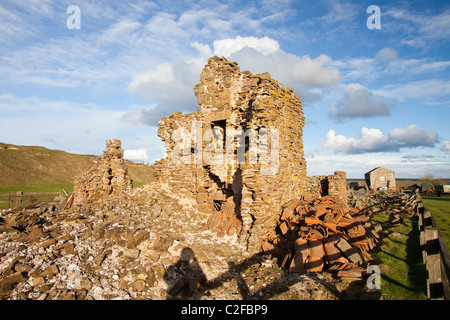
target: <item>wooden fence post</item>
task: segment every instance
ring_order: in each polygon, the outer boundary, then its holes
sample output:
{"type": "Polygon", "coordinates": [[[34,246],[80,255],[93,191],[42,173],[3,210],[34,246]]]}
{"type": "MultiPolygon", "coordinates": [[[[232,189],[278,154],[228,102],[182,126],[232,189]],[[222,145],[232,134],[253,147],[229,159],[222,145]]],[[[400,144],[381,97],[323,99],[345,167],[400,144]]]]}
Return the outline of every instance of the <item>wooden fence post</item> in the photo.
{"type": "Polygon", "coordinates": [[[438,229],[430,226],[426,226],[424,234],[425,234],[426,268],[428,273],[427,286],[427,294],[430,299],[443,298],[443,286],[442,281],[441,266],[439,244],[439,238],[438,229]]]}
{"type": "Polygon", "coordinates": [[[21,191],[17,191],[16,194],[16,208],[19,209],[21,208],[22,198],[23,192],[21,191]]]}
{"type": "Polygon", "coordinates": [[[418,211],[419,223],[419,232],[420,246],[422,253],[422,260],[424,264],[426,263],[426,259],[425,240],[425,234],[423,218],[423,214],[418,211]]]}

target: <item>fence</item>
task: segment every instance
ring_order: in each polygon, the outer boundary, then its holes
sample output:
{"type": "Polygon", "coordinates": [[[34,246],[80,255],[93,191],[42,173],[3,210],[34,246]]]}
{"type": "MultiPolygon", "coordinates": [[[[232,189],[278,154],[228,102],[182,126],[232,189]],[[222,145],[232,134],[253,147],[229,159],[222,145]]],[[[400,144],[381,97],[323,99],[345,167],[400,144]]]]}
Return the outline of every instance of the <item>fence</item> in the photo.
{"type": "Polygon", "coordinates": [[[7,208],[20,208],[29,206],[34,205],[38,203],[45,202],[59,203],[61,201],[57,198],[51,196],[55,195],[58,196],[61,194],[58,192],[32,192],[24,193],[20,191],[14,193],[4,193],[0,194],[0,199],[6,199],[1,201],[0,200],[0,204],[4,204],[7,203],[7,208]]]}
{"type": "Polygon", "coordinates": [[[420,244],[422,249],[422,256],[427,272],[427,294],[429,299],[441,299],[450,300],[449,280],[450,278],[450,254],[442,235],[431,212],[424,206],[421,196],[418,194],[418,199],[417,211],[419,218],[420,244]]]}

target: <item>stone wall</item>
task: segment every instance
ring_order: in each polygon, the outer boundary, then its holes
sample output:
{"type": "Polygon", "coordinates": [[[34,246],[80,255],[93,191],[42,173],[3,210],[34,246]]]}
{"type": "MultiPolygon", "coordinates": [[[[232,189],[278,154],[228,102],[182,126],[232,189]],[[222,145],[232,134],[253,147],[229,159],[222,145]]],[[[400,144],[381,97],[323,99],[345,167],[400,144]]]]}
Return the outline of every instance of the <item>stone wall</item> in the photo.
{"type": "Polygon", "coordinates": [[[329,175],[328,178],[328,195],[332,196],[346,204],[347,198],[347,191],[346,172],[342,171],[335,171],[333,175],[329,175]]]}
{"type": "Polygon", "coordinates": [[[194,90],[201,108],[192,114],[175,113],[160,120],[158,134],[165,143],[167,156],[156,164],[158,179],[162,179],[179,188],[180,192],[196,197],[202,210],[210,213],[231,195],[235,204],[235,214],[242,222],[243,226],[239,238],[242,243],[246,244],[249,251],[259,251],[261,242],[268,232],[275,226],[282,204],[294,197],[299,197],[305,193],[307,188],[306,163],[304,158],[302,137],[303,133],[304,118],[300,100],[291,88],[285,87],[266,73],[253,75],[250,71],[241,71],[237,63],[216,56],[209,59],[200,76],[200,83],[195,86],[194,90]]]}
{"type": "Polygon", "coordinates": [[[117,195],[132,188],[132,181],[128,173],[128,169],[123,159],[123,151],[121,148],[121,140],[106,140],[106,149],[101,156],[95,159],[92,166],[88,172],[74,179],[74,204],[87,204],[105,201],[111,196],[117,195]]]}
{"type": "Polygon", "coordinates": [[[322,196],[328,195],[328,176],[324,175],[316,175],[314,176],[308,176],[307,193],[311,195],[311,196],[315,198],[319,198],[322,196]]]}
{"type": "Polygon", "coordinates": [[[322,175],[312,176],[308,177],[308,183],[307,190],[310,195],[316,198],[319,198],[323,196],[332,196],[346,204],[347,191],[346,172],[342,171],[335,171],[333,175],[322,175]]]}

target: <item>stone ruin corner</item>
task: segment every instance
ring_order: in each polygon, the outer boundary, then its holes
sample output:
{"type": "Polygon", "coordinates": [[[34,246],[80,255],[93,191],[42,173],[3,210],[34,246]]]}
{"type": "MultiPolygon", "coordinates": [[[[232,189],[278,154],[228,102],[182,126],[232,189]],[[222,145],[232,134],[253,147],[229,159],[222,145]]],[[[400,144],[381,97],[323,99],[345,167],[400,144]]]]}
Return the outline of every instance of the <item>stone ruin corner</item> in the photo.
{"type": "Polygon", "coordinates": [[[158,178],[168,182],[176,190],[196,199],[200,209],[207,214],[208,218],[205,228],[222,235],[237,235],[240,243],[246,246],[249,251],[256,251],[260,249],[261,241],[276,224],[282,204],[294,197],[299,197],[306,193],[308,185],[302,139],[304,122],[304,117],[300,99],[291,88],[285,86],[272,78],[269,73],[253,74],[248,71],[241,71],[237,63],[215,56],[209,59],[200,76],[200,82],[193,88],[200,107],[196,112],[185,114],[177,112],[159,120],[158,135],[165,143],[167,156],[155,164],[158,178]]]}
{"type": "Polygon", "coordinates": [[[132,181],[123,157],[124,152],[121,147],[121,141],[117,139],[106,140],[106,148],[101,156],[95,159],[91,167],[88,172],[75,178],[74,183],[74,204],[90,204],[105,201],[111,197],[132,189],[132,181]]]}

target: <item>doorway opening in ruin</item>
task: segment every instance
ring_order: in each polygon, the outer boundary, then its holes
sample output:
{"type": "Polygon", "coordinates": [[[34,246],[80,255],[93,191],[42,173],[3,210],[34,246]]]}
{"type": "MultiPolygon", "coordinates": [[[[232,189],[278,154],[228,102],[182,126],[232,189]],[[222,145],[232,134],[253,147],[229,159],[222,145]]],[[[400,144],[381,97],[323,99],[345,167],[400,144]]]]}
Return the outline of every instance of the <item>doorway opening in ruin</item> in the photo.
{"type": "Polygon", "coordinates": [[[321,188],[321,194],[324,195],[328,195],[329,185],[328,179],[322,179],[320,180],[321,188]]]}
{"type": "Polygon", "coordinates": [[[238,220],[242,222],[241,211],[242,187],[242,177],[241,170],[239,167],[234,174],[232,183],[223,182],[219,177],[214,174],[210,172],[209,175],[210,179],[214,181],[218,192],[220,196],[216,195],[213,199],[214,211],[221,211],[222,207],[226,202],[226,200],[232,197],[234,205],[234,215],[238,220]]]}

